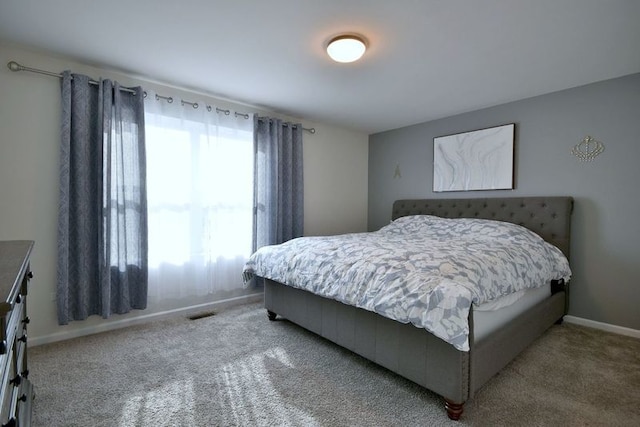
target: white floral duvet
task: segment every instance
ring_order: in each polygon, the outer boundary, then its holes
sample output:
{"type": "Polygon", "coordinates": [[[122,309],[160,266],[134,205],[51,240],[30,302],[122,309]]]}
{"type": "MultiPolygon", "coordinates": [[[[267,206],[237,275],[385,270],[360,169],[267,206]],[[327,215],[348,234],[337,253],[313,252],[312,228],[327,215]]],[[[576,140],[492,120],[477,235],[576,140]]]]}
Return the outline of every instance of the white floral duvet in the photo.
{"type": "Polygon", "coordinates": [[[394,320],[424,328],[462,351],[469,351],[469,330],[468,317],[471,304],[480,304],[523,289],[543,286],[553,279],[569,280],[571,273],[567,259],[560,250],[526,228],[510,223],[478,219],[446,219],[425,215],[401,217],[378,231],[323,237],[304,237],[291,240],[285,243],[261,248],[252,255],[244,267],[245,282],[255,275],[273,280],[376,313],[394,320]]]}

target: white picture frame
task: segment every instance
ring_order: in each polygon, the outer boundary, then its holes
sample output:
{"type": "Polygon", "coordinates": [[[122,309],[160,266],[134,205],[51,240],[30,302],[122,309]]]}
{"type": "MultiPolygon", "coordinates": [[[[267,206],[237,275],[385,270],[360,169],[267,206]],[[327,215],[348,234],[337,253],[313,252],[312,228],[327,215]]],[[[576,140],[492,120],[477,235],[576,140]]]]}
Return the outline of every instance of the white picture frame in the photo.
{"type": "Polygon", "coordinates": [[[513,170],[515,125],[514,123],[484,129],[444,136],[434,138],[433,181],[433,192],[514,189],[514,175],[513,170]]]}

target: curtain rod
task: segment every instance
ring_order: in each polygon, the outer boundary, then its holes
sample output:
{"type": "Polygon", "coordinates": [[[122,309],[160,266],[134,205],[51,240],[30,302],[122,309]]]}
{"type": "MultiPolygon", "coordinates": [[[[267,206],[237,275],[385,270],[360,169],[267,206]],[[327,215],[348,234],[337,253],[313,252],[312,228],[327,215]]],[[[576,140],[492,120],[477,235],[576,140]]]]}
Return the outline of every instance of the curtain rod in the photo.
{"type": "MultiPolygon", "coordinates": [[[[63,78],[62,74],[40,69],[23,66],[15,61],[11,61],[6,64],[10,70],[14,72],[21,71],[26,71],[59,78],[63,78]]],[[[198,103],[181,100],[181,105],[190,105],[195,109],[199,107],[198,103]]],[[[163,99],[167,100],[167,102],[172,103],[174,98],[170,97],[167,97],[156,94],[156,100],[163,99]]],[[[216,112],[222,112],[226,115],[230,115],[230,110],[221,109],[216,107],[216,112]]],[[[233,112],[237,116],[243,116],[248,120],[249,114],[245,113],[233,112]]],[[[135,94],[134,90],[123,87],[119,90],[135,94]]],[[[316,131],[315,128],[302,128],[314,135],[316,131]]],[[[98,85],[100,82],[93,80],[89,80],[89,84],[98,85]]],[[[207,110],[212,112],[212,106],[207,105],[207,110]]],[[[144,97],[146,98],[147,94],[145,90],[144,97]]]]}
{"type": "MultiPolygon", "coordinates": [[[[174,98],[170,96],[166,96],[155,94],[155,100],[164,100],[170,104],[174,102],[174,98]]],[[[180,101],[182,106],[188,105],[195,109],[198,109],[200,105],[196,102],[187,101],[181,99],[180,101]]],[[[228,116],[232,112],[228,109],[223,109],[215,106],[216,113],[223,113],[228,116]]],[[[241,116],[248,120],[250,116],[248,113],[233,112],[236,117],[241,116]]],[[[303,128],[302,129],[312,134],[316,132],[315,128],[303,128]]],[[[210,105],[206,105],[207,111],[211,112],[215,108],[210,105]]],[[[145,90],[144,95],[146,99],[147,94],[145,90]]],[[[293,125],[294,128],[298,126],[293,125]]],[[[262,118],[258,119],[262,121],[262,118]]]]}
{"type": "MultiPolygon", "coordinates": [[[[166,96],[155,94],[155,100],[164,100],[170,104],[174,102],[174,98],[170,96],[166,96]]],[[[195,109],[197,109],[201,106],[196,102],[187,101],[181,99],[180,101],[182,106],[188,105],[195,109]]],[[[216,113],[223,113],[228,116],[232,112],[228,109],[223,109],[215,106],[216,113]]],[[[233,112],[236,117],[241,116],[248,120],[250,116],[248,113],[233,112]]],[[[316,131],[315,128],[303,128],[302,129],[311,133],[311,134],[315,134],[316,131]]],[[[215,108],[210,105],[206,105],[207,111],[211,112],[215,108]]],[[[146,90],[144,94],[145,98],[147,95],[146,90]]],[[[296,125],[293,125],[293,129],[297,127],[296,125]]],[[[261,117],[259,120],[263,120],[261,117]]],[[[287,126],[287,124],[284,125],[287,126]]]]}
{"type": "MultiPolygon", "coordinates": [[[[174,98],[170,96],[166,96],[155,94],[155,100],[164,100],[170,104],[174,102],[174,98]]],[[[186,105],[190,105],[193,109],[198,109],[200,105],[196,102],[187,101],[181,99],[180,101],[182,106],[186,105]]],[[[228,116],[231,112],[230,110],[217,107],[215,107],[216,113],[223,113],[228,116]]],[[[246,113],[234,112],[235,117],[241,116],[245,118],[245,119],[249,119],[250,115],[246,113]]],[[[204,105],[209,112],[213,111],[213,107],[210,105],[204,105]]],[[[146,99],[147,93],[145,90],[144,95],[146,99]]]]}
{"type": "MultiPolygon", "coordinates": [[[[316,131],[315,128],[305,128],[303,127],[302,129],[311,133],[311,134],[315,134],[316,131]]],[[[263,121],[268,120],[270,123],[272,120],[271,118],[267,118],[259,117],[258,119],[259,121],[263,121]]],[[[297,125],[293,124],[291,124],[293,129],[297,128],[297,125]]],[[[283,123],[283,126],[286,127],[291,123],[283,123]]]]}
{"type": "MultiPolygon", "coordinates": [[[[64,75],[44,70],[38,69],[24,66],[14,61],[11,61],[6,64],[10,70],[15,72],[20,71],[26,71],[46,75],[54,77],[62,78],[64,75]]],[[[135,91],[129,88],[121,87],[120,90],[126,92],[135,94],[135,91]]],[[[89,83],[94,85],[98,85],[100,83],[97,81],[89,79],[89,83]]]]}

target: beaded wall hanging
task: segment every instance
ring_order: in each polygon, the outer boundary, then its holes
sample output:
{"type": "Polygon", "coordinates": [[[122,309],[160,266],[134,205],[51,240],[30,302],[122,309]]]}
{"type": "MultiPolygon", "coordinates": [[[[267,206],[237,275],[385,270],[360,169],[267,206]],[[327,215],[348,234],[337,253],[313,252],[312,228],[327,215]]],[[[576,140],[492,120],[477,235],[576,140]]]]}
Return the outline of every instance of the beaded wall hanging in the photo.
{"type": "Polygon", "coordinates": [[[590,136],[586,136],[582,141],[573,147],[571,153],[582,161],[592,161],[600,154],[604,151],[604,147],[603,143],[597,140],[590,136]]]}

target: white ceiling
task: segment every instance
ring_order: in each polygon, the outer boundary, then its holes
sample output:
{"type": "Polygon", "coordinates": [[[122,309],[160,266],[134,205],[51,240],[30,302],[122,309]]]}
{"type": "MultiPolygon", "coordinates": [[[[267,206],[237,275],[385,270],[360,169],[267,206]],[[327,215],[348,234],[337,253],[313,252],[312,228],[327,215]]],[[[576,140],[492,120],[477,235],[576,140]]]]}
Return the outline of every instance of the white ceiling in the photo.
{"type": "Polygon", "coordinates": [[[640,0],[220,0],[55,0],[0,0],[0,39],[68,56],[87,63],[142,76],[310,120],[337,125],[368,133],[378,132],[633,73],[640,72],[640,0]],[[370,47],[361,61],[351,64],[332,63],[323,51],[327,40],[341,32],[357,32],[367,37],[370,47]]]}

